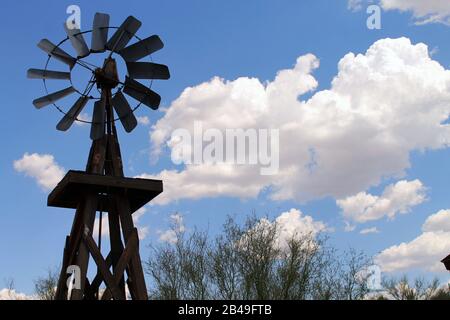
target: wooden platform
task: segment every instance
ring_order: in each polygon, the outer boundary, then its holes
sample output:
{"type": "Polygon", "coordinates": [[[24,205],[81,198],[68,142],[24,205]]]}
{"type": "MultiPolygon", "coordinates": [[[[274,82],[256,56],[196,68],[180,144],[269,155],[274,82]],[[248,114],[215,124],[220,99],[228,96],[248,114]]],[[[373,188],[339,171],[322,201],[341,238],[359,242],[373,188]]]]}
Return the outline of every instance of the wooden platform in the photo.
{"type": "Polygon", "coordinates": [[[90,193],[95,193],[101,196],[97,210],[100,211],[109,212],[109,205],[108,196],[115,194],[125,194],[129,200],[131,213],[133,213],[145,205],[163,191],[163,184],[161,180],[130,178],[89,174],[83,171],[76,171],[70,170],[49,195],[47,201],[47,205],[52,207],[69,208],[76,209],[81,196],[90,193]]]}
{"type": "Polygon", "coordinates": [[[446,269],[450,271],[450,255],[449,255],[441,261],[444,265],[445,265],[446,269]]]}

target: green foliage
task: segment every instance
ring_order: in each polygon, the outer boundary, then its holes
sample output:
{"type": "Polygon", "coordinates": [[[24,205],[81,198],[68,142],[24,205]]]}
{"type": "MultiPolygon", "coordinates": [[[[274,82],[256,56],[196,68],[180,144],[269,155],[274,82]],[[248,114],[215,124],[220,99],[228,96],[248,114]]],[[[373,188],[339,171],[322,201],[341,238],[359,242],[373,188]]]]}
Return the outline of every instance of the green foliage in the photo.
{"type": "Polygon", "coordinates": [[[383,286],[386,292],[384,295],[386,299],[401,300],[439,300],[449,298],[449,290],[445,288],[439,288],[439,282],[437,278],[429,282],[422,278],[417,278],[413,281],[409,281],[408,277],[405,275],[398,280],[394,279],[385,279],[383,282],[383,286]]]}
{"type": "Polygon", "coordinates": [[[152,253],[146,264],[146,270],[151,278],[150,296],[154,299],[280,299],[361,299],[368,293],[367,280],[368,275],[364,275],[360,272],[370,265],[370,260],[361,253],[351,250],[343,254],[329,247],[325,237],[309,234],[293,235],[284,246],[280,246],[278,225],[267,220],[259,220],[252,216],[241,226],[229,217],[223,227],[222,233],[210,240],[206,233],[195,230],[188,234],[174,226],[173,231],[177,237],[176,243],[152,247],[152,253]]]}
{"type": "Polygon", "coordinates": [[[35,291],[36,296],[40,300],[54,300],[58,281],[58,272],[53,270],[49,269],[46,276],[41,277],[34,281],[35,291]]]}

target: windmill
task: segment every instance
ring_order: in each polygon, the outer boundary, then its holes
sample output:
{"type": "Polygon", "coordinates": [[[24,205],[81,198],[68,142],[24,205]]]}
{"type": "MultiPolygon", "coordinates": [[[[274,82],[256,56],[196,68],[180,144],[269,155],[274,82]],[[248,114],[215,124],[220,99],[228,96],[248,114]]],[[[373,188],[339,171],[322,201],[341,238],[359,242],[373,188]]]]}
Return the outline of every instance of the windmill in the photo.
{"type": "Polygon", "coordinates": [[[148,298],[139,251],[138,233],[131,215],[163,191],[162,180],[129,178],[124,177],[121,153],[117,135],[116,122],[120,121],[126,132],[130,132],[138,125],[134,111],[142,105],[157,110],[161,97],[151,89],[152,80],[170,78],[168,66],[151,62],[141,62],[142,59],[163,48],[162,40],[156,34],[142,40],[136,34],[141,25],[140,21],[130,15],[119,27],[109,27],[109,14],[95,13],[92,30],[82,32],[64,25],[67,37],[57,44],[43,38],[37,46],[49,55],[44,69],[28,69],[28,78],[43,80],[46,95],[34,100],[33,104],[38,109],[51,105],[64,115],[55,127],[61,131],[66,131],[77,121],[91,123],[90,136],[92,143],[85,171],[70,170],[49,195],[47,201],[48,206],[76,209],[73,224],[65,243],[62,266],[55,298],[60,300],[101,299],[127,299],[126,284],[132,299],[144,300],[148,298]],[[99,236],[96,242],[93,237],[94,224],[97,214],[101,222],[104,211],[108,213],[110,251],[105,259],[101,253],[102,222],[99,223],[99,236]],[[72,72],[76,66],[89,71],[90,79],[84,88],[80,89],[74,85],[72,72]],[[68,86],[50,94],[46,82],[51,80],[69,81],[68,86]],[[81,120],[80,115],[91,99],[93,103],[92,121],[81,120]],[[105,56],[102,66],[96,66],[85,59],[92,54],[101,54],[105,56]],[[127,74],[124,80],[120,78],[115,56],[123,60],[126,66],[127,74]],[[48,70],[49,63],[52,59],[66,65],[67,71],[48,70]],[[78,94],[75,101],[67,111],[57,103],[78,94]],[[89,279],[88,267],[91,257],[97,267],[95,276],[89,279]],[[62,44],[69,42],[77,55],[71,55],[62,49],[62,44]],[[132,108],[126,96],[136,99],[138,104],[132,108]],[[150,79],[149,87],[137,81],[137,79],[150,79]],[[91,43],[90,49],[85,39],[90,33],[91,43]],[[102,282],[107,288],[100,294],[102,282]],[[95,86],[99,94],[95,96],[92,91],[95,86]]]}

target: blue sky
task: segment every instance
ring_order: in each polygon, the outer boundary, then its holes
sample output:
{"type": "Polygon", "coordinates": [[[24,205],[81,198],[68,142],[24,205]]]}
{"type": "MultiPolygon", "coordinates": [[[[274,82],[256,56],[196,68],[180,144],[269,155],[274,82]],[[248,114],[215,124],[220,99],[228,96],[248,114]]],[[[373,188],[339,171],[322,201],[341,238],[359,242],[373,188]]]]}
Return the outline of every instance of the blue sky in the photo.
{"type": "MultiPolygon", "coordinates": [[[[153,87],[162,97],[161,110],[187,108],[189,100],[178,99],[185,88],[205,84],[207,90],[213,88],[212,78],[217,77],[230,81],[241,77],[258,79],[263,85],[272,82],[280,70],[293,69],[298,57],[313,53],[320,66],[309,71],[318,85],[307,90],[300,100],[305,101],[312,97],[311,106],[321,105],[321,98],[315,93],[332,88],[332,80],[341,70],[343,79],[352,79],[351,58],[345,76],[338,63],[349,52],[364,54],[378,40],[403,37],[410,39],[411,44],[397,41],[380,43],[379,48],[395,48],[379,53],[397,55],[400,60],[411,52],[411,60],[422,53],[415,45],[425,43],[433,60],[441,65],[442,70],[433,69],[429,63],[407,61],[415,68],[398,70],[398,74],[416,75],[423,68],[430,71],[423,78],[430,87],[417,89],[418,103],[429,102],[435,107],[419,106],[403,95],[414,92],[395,91],[399,87],[395,85],[382,92],[399,98],[385,101],[386,107],[380,117],[385,120],[391,109],[416,112],[417,117],[404,120],[414,128],[421,128],[420,121],[436,121],[426,113],[441,107],[446,111],[450,103],[450,59],[449,26],[441,22],[418,25],[426,8],[407,8],[404,12],[389,7],[383,1],[381,30],[369,30],[366,26],[366,4],[362,2],[362,10],[350,10],[346,1],[313,0],[297,1],[135,1],[129,0],[121,4],[117,1],[40,1],[38,5],[23,1],[2,1],[0,13],[2,77],[1,81],[3,114],[0,128],[3,138],[0,162],[1,178],[0,251],[2,255],[0,266],[0,280],[14,278],[17,289],[28,294],[33,291],[33,280],[61,262],[64,239],[70,228],[73,217],[73,211],[46,207],[47,188],[36,181],[39,175],[26,160],[20,170],[14,163],[26,154],[37,154],[39,162],[43,155],[52,155],[51,164],[65,170],[84,168],[90,146],[89,127],[75,125],[65,134],[54,129],[61,115],[51,106],[41,110],[33,109],[32,100],[44,94],[42,82],[26,79],[26,70],[31,67],[43,68],[47,56],[35,46],[44,37],[56,42],[66,37],[62,25],[67,17],[66,8],[73,3],[81,7],[81,29],[89,29],[95,11],[111,14],[111,25],[118,25],[130,14],[144,22],[137,35],[144,37],[157,33],[165,43],[164,49],[152,55],[154,61],[170,65],[171,80],[155,82],[153,87]],[[435,75],[445,85],[438,90],[433,87],[442,84],[426,79],[435,75]],[[419,95],[419,90],[429,90],[430,95],[419,95]]],[[[403,242],[408,244],[428,230],[439,239],[450,237],[450,229],[435,230],[433,222],[440,221],[450,227],[449,213],[443,212],[424,223],[432,214],[450,208],[448,179],[450,174],[447,164],[450,153],[445,142],[433,143],[433,137],[445,134],[444,129],[430,125],[430,132],[423,130],[424,142],[415,129],[411,134],[411,145],[401,155],[406,155],[410,163],[387,168],[379,168],[366,182],[345,187],[347,181],[329,181],[337,188],[323,187],[328,196],[319,196],[320,192],[305,200],[301,195],[285,196],[280,200],[272,200],[273,191],[270,183],[259,183],[260,191],[247,197],[228,192],[218,193],[212,198],[205,194],[179,199],[171,195],[167,203],[149,206],[137,223],[141,228],[148,227],[148,235],[142,240],[141,255],[146,258],[149,252],[145,245],[159,242],[161,234],[167,229],[175,212],[182,214],[187,228],[207,228],[211,234],[218,232],[227,214],[235,215],[238,220],[255,211],[258,216],[268,215],[272,220],[294,208],[327,226],[331,243],[341,249],[354,247],[374,256],[403,242]],[[381,198],[386,187],[397,186],[398,181],[406,181],[413,190],[405,199],[391,199],[388,191],[384,196],[393,203],[385,212],[378,208],[377,217],[361,222],[367,211],[344,215],[336,200],[362,201],[352,197],[360,192],[381,198]],[[377,233],[360,234],[361,229],[377,228],[377,233]],[[356,228],[352,231],[345,230],[345,221],[356,228]],[[392,218],[387,217],[389,210],[393,211],[392,218]]],[[[150,125],[141,124],[130,135],[120,129],[120,138],[127,176],[146,174],[157,175],[164,170],[186,170],[170,162],[170,150],[165,146],[160,157],[155,162],[150,153],[156,141],[150,138],[152,127],[159,119],[175,127],[178,123],[163,112],[140,108],[136,115],[149,118],[150,125]]],[[[403,262],[411,256],[418,262],[398,269],[387,252],[382,258],[393,274],[407,273],[439,276],[444,281],[449,279],[444,270],[428,269],[435,261],[426,262],[443,252],[421,238],[417,248],[411,245],[405,247],[403,262]],[[423,259],[418,259],[415,250],[425,250],[423,259]]],[[[300,138],[290,135],[291,139],[280,140],[280,151],[292,148],[304,148],[300,138]]],[[[396,125],[387,136],[388,141],[401,128],[400,140],[408,138],[409,132],[402,126],[396,125]]],[[[396,148],[380,153],[380,162],[389,166],[396,148]]],[[[195,107],[204,112],[203,121],[208,119],[208,107],[196,102],[195,107]]],[[[214,175],[208,174],[211,189],[221,183],[214,175]]],[[[376,144],[370,149],[348,149],[354,152],[373,152],[376,159],[376,144]]],[[[242,186],[249,182],[237,179],[230,182],[242,186]]],[[[195,91],[190,93],[192,100],[205,92],[195,91]]],[[[430,1],[430,15],[437,10],[430,1]]],[[[249,91],[246,83],[235,83],[249,91]]],[[[351,88],[345,88],[346,92],[351,96],[351,88]]],[[[288,187],[278,182],[282,190],[288,187]]],[[[310,146],[321,150],[319,144],[310,146]]]]}

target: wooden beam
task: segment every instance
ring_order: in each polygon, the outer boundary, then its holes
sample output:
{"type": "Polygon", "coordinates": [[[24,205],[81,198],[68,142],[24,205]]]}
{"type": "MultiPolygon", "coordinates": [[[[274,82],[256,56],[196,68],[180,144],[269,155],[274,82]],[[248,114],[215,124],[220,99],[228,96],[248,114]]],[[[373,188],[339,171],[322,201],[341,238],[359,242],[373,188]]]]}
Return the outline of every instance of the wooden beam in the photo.
{"type": "Polygon", "coordinates": [[[70,236],[67,236],[66,239],[63,254],[63,260],[61,268],[55,295],[55,300],[66,300],[67,298],[67,287],[66,283],[67,281],[67,277],[66,268],[67,270],[69,256],[68,255],[68,248],[70,240],[70,236]]]}
{"type": "Polygon", "coordinates": [[[106,148],[107,140],[105,135],[101,138],[93,141],[92,143],[88,160],[86,167],[86,172],[91,173],[95,173],[99,174],[103,173],[106,155],[106,148]]]}
{"type": "MultiPolygon", "coordinates": [[[[83,299],[85,283],[89,261],[89,251],[84,242],[79,240],[78,251],[76,258],[75,263],[80,269],[80,290],[73,290],[71,296],[71,300],[79,300],[83,299]]],[[[84,228],[83,229],[87,227],[90,230],[92,230],[94,224],[98,198],[97,198],[96,194],[88,194],[85,199],[84,206],[81,217],[84,223],[84,228]]],[[[81,230],[76,230],[76,233],[72,236],[76,237],[80,237],[80,234],[84,232],[81,230]]]]}
{"type": "Polygon", "coordinates": [[[84,298],[87,300],[95,300],[95,293],[92,289],[92,288],[91,284],[90,284],[88,279],[86,277],[85,283],[84,298]]]}
{"type": "MultiPolygon", "coordinates": [[[[114,273],[114,281],[118,284],[123,279],[123,275],[125,270],[131,259],[137,253],[136,251],[138,247],[138,242],[139,242],[137,229],[135,228],[130,236],[129,241],[128,241],[124,250],[117,264],[116,269],[114,273]]],[[[101,300],[109,300],[110,297],[106,291],[101,300]]]]}
{"type": "Polygon", "coordinates": [[[125,298],[122,293],[116,285],[115,281],[113,276],[109,270],[106,263],[101,254],[94,240],[90,234],[89,228],[86,227],[83,237],[84,242],[87,246],[96,264],[102,275],[104,280],[107,287],[110,291],[114,299],[120,300],[124,300],[125,298]]]}
{"type": "MultiPolygon", "coordinates": [[[[108,215],[109,223],[109,229],[111,253],[112,263],[112,269],[114,274],[116,275],[118,271],[117,269],[117,265],[124,250],[124,247],[122,242],[119,217],[116,210],[112,210],[108,215]]],[[[117,282],[118,286],[125,296],[125,283],[124,279],[123,270],[121,272],[121,276],[117,282]]]]}
{"type": "MultiPolygon", "coordinates": [[[[130,264],[130,272],[131,278],[133,282],[137,299],[142,300],[148,300],[148,295],[146,287],[145,282],[144,274],[142,269],[142,265],[139,253],[133,255],[130,264]]],[[[115,198],[116,202],[116,206],[120,215],[123,236],[126,242],[128,242],[133,231],[135,229],[129,207],[128,199],[123,195],[117,194],[115,198]]]]}
{"type": "MultiPolygon", "coordinates": [[[[101,273],[98,269],[97,272],[97,273],[93,280],[91,284],[91,287],[94,292],[98,292],[98,290],[103,281],[103,278],[101,273]]],[[[111,265],[112,261],[111,260],[111,253],[109,253],[106,258],[105,260],[107,268],[109,269],[111,265]]]]}

